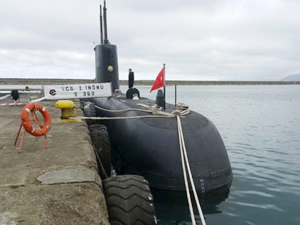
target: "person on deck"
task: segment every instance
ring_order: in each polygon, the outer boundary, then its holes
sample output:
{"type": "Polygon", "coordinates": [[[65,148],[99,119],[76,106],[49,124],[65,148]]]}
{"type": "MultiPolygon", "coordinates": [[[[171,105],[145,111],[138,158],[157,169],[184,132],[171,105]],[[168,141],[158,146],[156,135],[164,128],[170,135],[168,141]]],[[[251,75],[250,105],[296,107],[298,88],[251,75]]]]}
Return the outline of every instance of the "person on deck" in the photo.
{"type": "Polygon", "coordinates": [[[130,88],[132,88],[134,83],[134,71],[133,73],[132,69],[129,69],[128,82],[129,89],[130,88]]]}

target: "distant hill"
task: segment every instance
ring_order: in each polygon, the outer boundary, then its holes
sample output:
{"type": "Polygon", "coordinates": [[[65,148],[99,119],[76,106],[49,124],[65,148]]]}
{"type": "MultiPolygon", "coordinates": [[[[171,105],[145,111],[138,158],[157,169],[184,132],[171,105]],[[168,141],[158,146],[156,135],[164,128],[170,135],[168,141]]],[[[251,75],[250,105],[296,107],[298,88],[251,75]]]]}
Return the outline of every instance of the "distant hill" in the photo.
{"type": "MultiPolygon", "coordinates": [[[[36,79],[32,79],[26,78],[28,79],[6,78],[0,78],[0,90],[2,85],[52,85],[75,84],[80,84],[93,83],[96,82],[92,79],[36,79]]],[[[281,81],[183,81],[167,80],[166,83],[167,86],[178,85],[279,85],[300,84],[300,79],[296,81],[285,80],[281,81]]],[[[136,80],[134,84],[136,85],[153,85],[154,80],[136,80]]],[[[119,83],[121,85],[127,85],[129,81],[125,80],[120,80],[119,83]]],[[[300,77],[300,73],[299,76],[300,77]]]]}
{"type": "Polygon", "coordinates": [[[282,81],[300,81],[300,74],[292,74],[294,75],[290,75],[283,79],[282,81]]]}

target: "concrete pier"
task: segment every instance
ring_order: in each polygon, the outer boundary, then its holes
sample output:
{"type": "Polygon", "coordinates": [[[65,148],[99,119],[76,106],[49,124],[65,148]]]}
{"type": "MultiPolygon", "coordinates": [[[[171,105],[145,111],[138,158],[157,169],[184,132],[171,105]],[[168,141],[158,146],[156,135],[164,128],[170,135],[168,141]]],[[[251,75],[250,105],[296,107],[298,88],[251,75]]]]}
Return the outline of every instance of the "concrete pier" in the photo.
{"type": "MultiPolygon", "coordinates": [[[[54,107],[56,101],[44,101],[39,103],[43,105],[49,110],[52,121],[52,125],[50,130],[47,134],[48,144],[47,150],[44,145],[45,141],[44,137],[36,137],[26,133],[21,153],[17,153],[21,137],[15,147],[14,144],[21,122],[20,116],[23,106],[0,106],[0,224],[17,225],[53,224],[57,225],[62,224],[82,225],[86,224],[90,225],[95,224],[109,224],[105,200],[102,190],[102,185],[101,180],[96,171],[97,164],[87,125],[84,121],[78,122],[61,123],[60,118],[61,110],[54,107]]],[[[77,115],[82,115],[82,111],[79,107],[79,102],[76,102],[77,115]]]]}

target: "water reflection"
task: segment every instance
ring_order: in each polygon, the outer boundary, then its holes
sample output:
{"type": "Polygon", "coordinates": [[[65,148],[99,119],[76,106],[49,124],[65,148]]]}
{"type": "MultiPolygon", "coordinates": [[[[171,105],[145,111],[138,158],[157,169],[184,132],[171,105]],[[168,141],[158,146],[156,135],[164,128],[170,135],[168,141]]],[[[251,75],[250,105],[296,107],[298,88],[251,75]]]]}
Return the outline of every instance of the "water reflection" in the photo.
{"type": "MultiPolygon", "coordinates": [[[[299,165],[300,159],[300,131],[299,127],[300,121],[300,85],[245,85],[223,86],[219,85],[211,86],[178,86],[177,93],[177,102],[182,102],[190,106],[190,109],[202,114],[211,120],[217,127],[223,139],[229,155],[234,176],[233,183],[230,189],[231,193],[225,201],[218,203],[204,203],[203,209],[207,224],[228,224],[232,225],[251,224],[277,225],[281,224],[300,225],[300,175],[300,169],[299,165]]],[[[167,204],[163,207],[163,202],[157,198],[157,212],[160,224],[191,224],[186,198],[184,194],[182,202],[172,207],[173,196],[169,197],[170,210],[167,204]]],[[[155,92],[148,93],[151,87],[139,87],[141,96],[155,99],[155,92]]],[[[167,103],[174,103],[174,88],[167,86],[167,103]]],[[[201,224],[199,217],[196,224],[201,224]]]]}
{"type": "MultiPolygon", "coordinates": [[[[191,219],[190,214],[186,192],[174,191],[170,191],[155,189],[151,189],[154,198],[156,214],[158,220],[158,224],[165,225],[176,225],[191,224],[191,219]]],[[[222,189],[209,193],[202,194],[198,193],[198,195],[204,216],[210,214],[218,214],[222,213],[218,206],[219,204],[223,202],[228,198],[229,194],[229,189],[222,189]]],[[[198,213],[196,204],[193,200],[193,208],[197,224],[201,224],[199,213],[198,213]]],[[[191,193],[192,198],[193,194],[191,193]]]]}

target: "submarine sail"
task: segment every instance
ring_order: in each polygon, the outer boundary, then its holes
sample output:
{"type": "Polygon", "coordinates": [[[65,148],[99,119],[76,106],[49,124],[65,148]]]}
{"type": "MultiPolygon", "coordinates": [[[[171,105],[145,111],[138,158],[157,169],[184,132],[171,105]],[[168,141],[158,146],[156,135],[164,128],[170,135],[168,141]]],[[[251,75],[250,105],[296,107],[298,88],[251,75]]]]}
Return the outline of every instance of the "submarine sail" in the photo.
{"type": "Polygon", "coordinates": [[[107,32],[107,18],[106,13],[107,15],[107,10],[105,0],[104,2],[103,15],[104,19],[102,22],[102,10],[100,5],[100,44],[98,45],[94,48],[95,54],[95,60],[96,82],[99,83],[106,83],[111,82],[113,91],[117,89],[119,89],[119,82],[118,65],[117,46],[109,43],[107,32]],[[103,32],[102,28],[104,25],[104,41],[103,38],[103,32]]]}
{"type": "MultiPolygon", "coordinates": [[[[101,117],[121,117],[126,118],[121,120],[107,120],[103,122],[106,126],[110,137],[112,152],[112,162],[118,174],[134,174],[143,176],[148,180],[151,187],[167,190],[176,190],[183,191],[185,190],[181,160],[176,117],[170,118],[141,118],[150,114],[143,111],[134,111],[134,109],[141,109],[140,104],[154,106],[157,102],[140,96],[137,100],[129,97],[116,91],[113,96],[108,98],[94,98],[90,99],[96,108],[96,116],[101,117]],[[136,119],[125,119],[129,117],[136,119]]],[[[197,191],[204,193],[225,188],[228,189],[231,185],[233,177],[229,158],[223,141],[217,129],[209,119],[198,113],[192,111],[187,115],[181,119],[185,142],[195,185],[197,191]]],[[[96,82],[111,82],[113,91],[119,89],[118,61],[117,52],[117,47],[109,43],[107,36],[106,6],[104,3],[104,11],[103,15],[104,27],[104,39],[101,31],[101,44],[95,47],[96,82]]],[[[166,104],[166,108],[162,111],[170,113],[177,108],[170,104],[166,104]]],[[[102,13],[100,13],[101,28],[102,26],[102,13]]]]}

